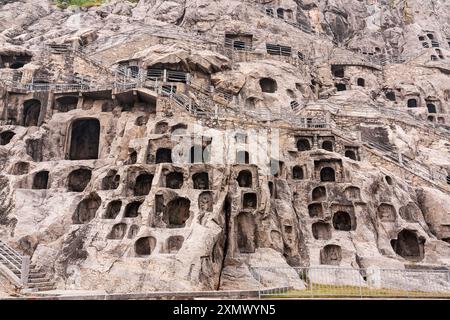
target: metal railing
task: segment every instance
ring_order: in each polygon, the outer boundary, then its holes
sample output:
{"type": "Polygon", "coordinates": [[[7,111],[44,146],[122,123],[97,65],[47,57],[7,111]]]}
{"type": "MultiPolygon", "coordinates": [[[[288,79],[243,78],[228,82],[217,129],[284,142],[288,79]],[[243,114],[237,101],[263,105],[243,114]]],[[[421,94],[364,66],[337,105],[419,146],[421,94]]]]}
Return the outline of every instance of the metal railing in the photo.
{"type": "Polygon", "coordinates": [[[252,45],[246,42],[230,38],[225,36],[224,44],[225,48],[226,48],[238,51],[253,51],[254,49],[252,45]]]}
{"type": "Polygon", "coordinates": [[[425,165],[401,153],[395,149],[392,145],[386,144],[382,144],[377,141],[373,138],[368,135],[362,134],[361,137],[363,143],[365,142],[369,146],[375,148],[380,151],[386,154],[386,156],[408,169],[416,175],[436,183],[440,185],[445,184],[445,175],[435,171],[431,169],[425,165]]]}
{"type": "Polygon", "coordinates": [[[313,267],[295,267],[291,268],[269,267],[257,267],[252,269],[253,276],[259,281],[260,287],[259,298],[387,298],[445,298],[450,299],[450,270],[408,269],[388,269],[373,267],[365,269],[339,267],[335,266],[315,266],[313,267]],[[271,278],[276,280],[278,285],[284,287],[280,290],[274,289],[269,291],[265,290],[272,282],[271,278]]]}
{"type": "MultiPolygon", "coordinates": [[[[399,152],[398,152],[394,146],[386,144],[382,144],[368,135],[362,134],[360,137],[363,143],[364,143],[369,147],[376,149],[382,153],[388,158],[394,161],[414,174],[427,180],[433,183],[439,187],[446,184],[446,175],[430,168],[426,165],[399,152]]],[[[442,137],[442,133],[436,131],[436,128],[428,126],[428,123],[420,121],[406,111],[380,106],[368,106],[360,105],[355,113],[362,113],[366,115],[372,113],[377,112],[377,114],[381,114],[387,118],[398,121],[398,118],[408,120],[406,121],[420,127],[426,126],[436,134],[442,137]]],[[[316,101],[315,104],[324,106],[336,115],[343,114],[347,115],[353,113],[353,111],[349,111],[342,108],[338,108],[326,101],[316,101]]],[[[352,132],[345,129],[333,126],[333,130],[345,137],[351,136],[352,132]]]]}
{"type": "Polygon", "coordinates": [[[53,83],[49,84],[43,83],[29,83],[27,84],[15,83],[14,88],[19,89],[30,91],[37,91],[35,92],[44,91],[55,91],[70,92],[87,91],[91,89],[89,85],[85,84],[77,83],[53,83]]]}
{"type": "MultiPolygon", "coordinates": [[[[27,287],[30,268],[30,258],[27,256],[22,256],[16,251],[10,247],[4,242],[0,240],[0,263],[6,267],[10,271],[7,276],[11,277],[18,283],[25,287],[27,287]]],[[[0,267],[0,273],[2,270],[0,267]]]]}

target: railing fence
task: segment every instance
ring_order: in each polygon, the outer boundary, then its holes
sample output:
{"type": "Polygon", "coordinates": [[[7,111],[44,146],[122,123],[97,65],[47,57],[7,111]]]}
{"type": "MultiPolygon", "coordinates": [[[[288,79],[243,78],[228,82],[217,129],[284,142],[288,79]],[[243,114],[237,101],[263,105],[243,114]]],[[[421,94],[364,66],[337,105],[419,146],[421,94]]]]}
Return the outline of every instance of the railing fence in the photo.
{"type": "Polygon", "coordinates": [[[388,269],[373,267],[366,269],[359,269],[329,266],[315,267],[295,267],[291,268],[269,267],[255,267],[251,271],[260,283],[260,298],[323,298],[327,297],[342,298],[450,298],[450,270],[388,269]],[[283,289],[264,290],[268,287],[273,287],[274,280],[283,289]]]}

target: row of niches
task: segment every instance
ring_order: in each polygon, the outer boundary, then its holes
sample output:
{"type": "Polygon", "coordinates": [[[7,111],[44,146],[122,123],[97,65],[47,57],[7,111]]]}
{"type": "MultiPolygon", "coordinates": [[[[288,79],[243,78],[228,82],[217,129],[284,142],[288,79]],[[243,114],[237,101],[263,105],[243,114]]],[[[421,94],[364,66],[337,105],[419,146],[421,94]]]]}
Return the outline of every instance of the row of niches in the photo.
{"type": "MultiPolygon", "coordinates": [[[[348,231],[356,229],[356,219],[353,205],[350,205],[334,203],[329,204],[325,202],[321,202],[313,202],[308,205],[308,211],[309,217],[326,221],[331,219],[336,230],[343,230],[348,231]],[[347,227],[343,229],[338,226],[335,221],[348,221],[347,227]],[[337,213],[345,213],[345,220],[343,215],[337,215],[340,216],[335,218],[337,213]]],[[[382,203],[377,207],[376,212],[378,218],[380,222],[394,223],[398,222],[399,215],[405,222],[412,223],[418,223],[422,215],[422,211],[414,202],[410,202],[405,205],[400,207],[397,214],[396,208],[391,203],[382,203]]]]}
{"type": "MultiPolygon", "coordinates": [[[[414,262],[418,262],[423,260],[425,256],[425,239],[417,234],[417,231],[406,229],[402,229],[397,235],[396,239],[391,239],[390,243],[393,251],[396,255],[406,260],[414,262]]],[[[325,265],[333,265],[338,266],[342,263],[343,254],[341,246],[334,244],[326,244],[320,251],[320,264],[325,265]]],[[[326,236],[328,231],[329,226],[321,226],[319,227],[315,227],[320,229],[320,234],[326,236]]]]}
{"type": "MultiPolygon", "coordinates": [[[[196,91],[200,87],[201,87],[210,94],[224,99],[228,101],[235,100],[235,103],[239,104],[240,99],[232,91],[225,88],[218,90],[211,84],[210,75],[197,72],[192,73],[187,70],[181,71],[185,66],[177,66],[180,70],[160,69],[156,69],[152,67],[147,67],[147,69],[143,69],[136,65],[123,66],[128,74],[145,74],[147,79],[164,83],[163,90],[166,92],[174,93],[181,92],[185,93],[190,90],[196,91]]],[[[278,84],[276,80],[268,76],[263,76],[255,80],[259,86],[261,93],[274,93],[278,91],[278,84]]],[[[251,109],[255,107],[250,101],[247,97],[242,97],[246,100],[245,106],[251,109]]],[[[239,42],[238,44],[244,48],[247,44],[243,42],[228,39],[236,44],[239,42]]],[[[290,90],[288,94],[294,98],[295,98],[294,90],[290,90]]],[[[255,97],[250,97],[251,100],[255,97]]],[[[296,90],[298,88],[296,83],[296,90]]],[[[272,52],[268,49],[270,53],[272,52]]]]}
{"type": "Polygon", "coordinates": [[[362,67],[340,64],[331,65],[331,73],[333,78],[334,78],[336,90],[341,91],[349,90],[355,88],[363,88],[368,87],[368,88],[376,86],[376,82],[375,79],[381,76],[378,71],[374,71],[371,69],[362,67]]]}
{"type": "Polygon", "coordinates": [[[445,57],[442,50],[439,48],[440,44],[435,33],[436,32],[428,31],[426,35],[420,35],[418,36],[418,40],[420,41],[423,48],[432,48],[430,57],[431,61],[434,61],[445,60],[445,57]]]}
{"type": "MultiPolygon", "coordinates": [[[[204,164],[194,164],[190,166],[191,169],[189,173],[180,167],[162,163],[163,167],[161,178],[158,184],[159,187],[174,189],[189,188],[187,189],[211,189],[212,185],[212,177],[209,169],[206,168],[204,164]],[[205,167],[197,171],[198,166],[205,167]]],[[[101,178],[101,182],[98,189],[105,190],[114,190],[118,188],[122,181],[126,190],[134,190],[134,195],[138,196],[148,194],[153,183],[155,166],[149,165],[152,169],[148,172],[143,169],[139,169],[147,166],[134,165],[130,165],[125,167],[129,171],[126,175],[126,179],[122,180],[117,170],[110,170],[101,178]],[[142,171],[138,175],[135,171],[142,171]]],[[[307,165],[296,165],[292,167],[290,172],[287,177],[293,180],[302,180],[310,178],[324,182],[341,182],[345,181],[342,162],[340,159],[314,160],[314,169],[311,174],[307,174],[307,165]]],[[[12,175],[27,175],[21,184],[19,188],[43,189],[47,189],[51,187],[49,170],[42,170],[29,174],[30,170],[30,162],[19,161],[13,164],[10,170],[12,175]]],[[[90,183],[97,188],[97,184],[92,181],[92,173],[93,169],[88,167],[79,167],[67,173],[66,177],[67,185],[67,191],[72,192],[83,192],[90,183]]],[[[257,175],[250,166],[249,169],[240,171],[235,178],[240,188],[250,188],[257,185],[257,175]]],[[[274,169],[276,177],[283,177],[285,169],[283,162],[277,162],[271,165],[274,169]]],[[[57,176],[60,176],[59,171],[57,176]]]]}
{"type": "Polygon", "coordinates": [[[144,257],[149,256],[156,253],[169,254],[176,254],[182,247],[184,243],[184,237],[180,235],[171,235],[166,240],[158,244],[156,237],[151,236],[143,237],[139,238],[134,244],[134,252],[136,257],[144,257]]]}
{"type": "MultiPolygon", "coordinates": [[[[405,103],[406,108],[417,108],[426,107],[429,114],[442,113],[447,113],[447,111],[440,100],[435,97],[430,97],[422,98],[419,93],[414,95],[403,93],[401,89],[384,88],[383,91],[385,98],[389,101],[398,103],[400,102],[405,103]]],[[[350,80],[345,77],[347,67],[342,65],[332,65],[332,75],[337,79],[335,86],[337,91],[341,91],[350,90],[348,89],[353,86],[364,87],[368,84],[366,80],[363,76],[354,76],[354,74],[350,80]]],[[[446,97],[450,96],[450,92],[444,92],[442,96],[446,97]]]]}
{"type": "Polygon", "coordinates": [[[55,113],[65,113],[76,109],[85,110],[90,110],[94,108],[100,112],[106,112],[111,113],[115,110],[122,112],[143,112],[145,115],[137,119],[135,124],[141,126],[146,124],[150,116],[156,117],[156,99],[151,99],[141,95],[133,96],[133,92],[129,91],[120,95],[116,95],[114,100],[112,97],[105,98],[100,96],[96,98],[77,95],[56,95],[53,100],[50,106],[47,105],[47,97],[37,94],[32,98],[28,98],[24,96],[12,94],[8,98],[7,105],[1,119],[8,125],[18,125],[28,127],[39,126],[43,123],[50,112],[55,113]]]}
{"type": "Polygon", "coordinates": [[[357,221],[355,213],[355,207],[350,204],[346,204],[332,203],[329,205],[324,202],[313,202],[308,205],[308,213],[310,218],[313,218],[314,221],[320,223],[327,223],[331,221],[333,226],[335,230],[342,231],[352,231],[356,230],[357,225],[357,221]]]}
{"type": "MultiPolygon", "coordinates": [[[[163,239],[159,244],[156,237],[152,236],[139,237],[134,243],[134,253],[135,257],[144,257],[156,252],[162,254],[175,254],[182,248],[185,238],[181,235],[171,235],[163,239]]],[[[140,227],[136,224],[128,225],[127,223],[121,222],[113,225],[107,236],[107,240],[124,240],[122,239],[134,240],[140,231],[140,227]]]]}
{"type": "Polygon", "coordinates": [[[440,43],[437,35],[436,32],[432,31],[424,31],[423,33],[418,35],[417,37],[423,48],[438,48],[440,47],[440,43]]]}
{"type": "Polygon", "coordinates": [[[343,188],[331,188],[331,185],[321,185],[312,189],[311,193],[311,197],[309,199],[313,202],[327,202],[332,199],[336,199],[336,197],[340,197],[343,201],[352,202],[363,203],[361,195],[361,191],[359,187],[353,185],[345,186],[343,188]]]}
{"type": "MultiPolygon", "coordinates": [[[[394,252],[399,256],[410,261],[421,261],[424,257],[424,247],[425,239],[417,235],[416,231],[406,229],[402,229],[393,240],[391,238],[391,245],[394,252]]],[[[237,245],[239,252],[244,254],[253,253],[258,246],[258,227],[254,215],[242,211],[236,218],[237,236],[237,245]]],[[[333,244],[326,244],[320,251],[320,264],[325,265],[340,265],[342,260],[342,249],[339,245],[333,244]]],[[[312,232],[315,239],[327,241],[332,239],[332,233],[330,223],[319,221],[312,225],[312,232]]],[[[351,217],[345,212],[337,211],[333,223],[336,230],[349,231],[345,229],[351,227],[351,217]]],[[[289,236],[295,229],[291,226],[284,226],[286,236],[289,236]]]]}
{"type": "MultiPolygon", "coordinates": [[[[149,194],[154,184],[155,170],[155,166],[145,166],[147,169],[141,166],[128,166],[123,169],[122,178],[117,169],[110,169],[97,181],[93,180],[93,169],[89,167],[79,167],[68,172],[64,180],[60,180],[61,172],[56,173],[57,180],[52,182],[49,170],[42,170],[35,172],[24,178],[20,185],[21,188],[29,188],[37,190],[47,189],[51,188],[53,182],[53,188],[61,187],[58,181],[65,181],[65,187],[68,192],[85,192],[90,184],[92,189],[107,190],[116,190],[123,184],[123,188],[119,192],[131,196],[144,196],[149,194]]],[[[209,168],[194,166],[187,170],[176,167],[163,167],[160,177],[160,181],[156,183],[156,187],[174,189],[180,189],[184,188],[189,189],[208,190],[212,188],[212,178],[209,168]]],[[[29,164],[26,162],[17,162],[14,167],[14,173],[19,174],[28,174],[29,164]]]]}
{"type": "Polygon", "coordinates": [[[4,53],[0,54],[0,69],[4,69],[4,68],[16,70],[21,68],[27,64],[31,62],[32,56],[31,54],[23,52],[19,52],[4,53]]]}
{"type": "Polygon", "coordinates": [[[89,224],[91,221],[112,220],[119,223],[129,222],[136,223],[141,223],[143,219],[149,219],[149,226],[153,228],[172,229],[183,228],[191,225],[194,217],[193,211],[200,213],[199,224],[205,213],[213,211],[215,194],[213,191],[198,191],[198,195],[184,196],[173,193],[168,194],[163,192],[158,192],[151,197],[137,197],[125,198],[121,197],[107,201],[103,201],[97,193],[93,192],[84,197],[78,204],[72,216],[72,224],[89,224]],[[190,199],[193,197],[197,198],[195,206],[190,199]]]}
{"type": "MultiPolygon", "coordinates": [[[[315,160],[313,164],[303,164],[294,165],[291,167],[287,167],[283,161],[272,159],[269,165],[270,169],[270,173],[268,177],[287,179],[291,182],[306,180],[314,180],[324,182],[335,182],[340,183],[347,180],[349,173],[344,171],[344,167],[341,159],[331,158],[325,158],[327,159],[315,160]],[[311,165],[313,166],[313,170],[309,169],[311,165]]],[[[274,182],[269,181],[269,188],[271,188],[270,183],[274,182]]],[[[306,162],[304,159],[302,162],[306,162]]]]}
{"type": "MultiPolygon", "coordinates": [[[[383,90],[385,96],[387,100],[397,103],[401,100],[401,103],[407,108],[411,110],[426,111],[429,117],[435,119],[440,123],[444,124],[446,122],[446,118],[445,114],[448,113],[447,109],[443,103],[440,99],[434,97],[430,97],[424,98],[419,94],[410,94],[406,95],[402,94],[401,89],[388,89],[383,90]]],[[[450,91],[446,90],[444,93],[444,98],[448,99],[450,95],[450,91]]]]}
{"type": "MultiPolygon", "coordinates": [[[[74,119],[68,126],[68,134],[70,138],[66,146],[67,160],[87,160],[98,159],[99,155],[101,135],[101,125],[99,120],[95,118],[74,119]]],[[[146,163],[172,163],[172,151],[173,143],[168,137],[166,142],[167,147],[158,147],[154,141],[149,141],[149,144],[146,157],[146,163]]],[[[186,160],[191,163],[209,162],[209,150],[208,146],[212,141],[204,141],[202,145],[195,145],[191,146],[186,160]]],[[[27,139],[27,152],[35,162],[43,161],[43,154],[42,150],[44,141],[41,139],[27,139]]],[[[10,129],[0,132],[0,141],[1,145],[7,145],[12,142],[15,135],[15,131],[10,129]]],[[[186,130],[187,126],[183,124],[177,124],[172,127],[173,132],[180,134],[186,130]]],[[[129,155],[128,164],[133,164],[137,162],[137,151],[131,150],[129,155]]],[[[158,122],[155,127],[155,132],[162,132],[163,128],[167,127],[167,122],[158,122]]]]}
{"type": "Polygon", "coordinates": [[[335,140],[335,136],[309,136],[295,136],[296,144],[296,148],[299,152],[308,151],[312,150],[319,149],[325,150],[331,152],[337,152],[342,153],[345,157],[355,161],[360,161],[359,147],[352,145],[343,145],[335,140]]]}
{"type": "Polygon", "coordinates": [[[78,109],[83,110],[90,110],[94,108],[100,112],[106,112],[111,113],[115,111],[124,112],[142,112],[146,114],[146,119],[144,120],[136,121],[136,125],[141,125],[148,121],[149,115],[154,117],[156,113],[156,100],[148,98],[142,95],[137,94],[131,97],[132,91],[119,94],[114,96],[114,100],[112,97],[98,97],[98,98],[75,95],[59,95],[54,97],[52,109],[54,112],[65,113],[78,109]]]}

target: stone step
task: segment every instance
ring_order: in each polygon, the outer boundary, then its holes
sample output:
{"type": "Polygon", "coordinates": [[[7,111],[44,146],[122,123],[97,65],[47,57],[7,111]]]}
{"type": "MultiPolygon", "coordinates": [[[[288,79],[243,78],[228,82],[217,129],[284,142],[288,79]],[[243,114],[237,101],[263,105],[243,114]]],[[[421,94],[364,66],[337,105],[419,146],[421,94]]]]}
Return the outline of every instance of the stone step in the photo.
{"type": "Polygon", "coordinates": [[[28,287],[31,288],[37,288],[50,287],[54,287],[55,283],[51,281],[46,281],[48,282],[31,283],[28,284],[28,287]]]}
{"type": "Polygon", "coordinates": [[[45,291],[50,291],[55,289],[55,286],[53,285],[48,285],[50,286],[34,287],[31,288],[29,287],[21,290],[21,293],[27,294],[28,293],[38,292],[45,291]]]}
{"type": "Polygon", "coordinates": [[[46,273],[42,272],[36,272],[34,273],[30,273],[29,275],[29,279],[37,279],[44,278],[46,275],[46,273]]]}
{"type": "Polygon", "coordinates": [[[11,268],[14,269],[16,269],[13,266],[20,268],[22,266],[18,263],[14,263],[9,261],[0,260],[0,263],[4,264],[6,266],[11,269],[11,268]]]}
{"type": "Polygon", "coordinates": [[[38,285],[42,284],[46,284],[52,282],[48,277],[45,277],[41,278],[37,278],[29,279],[28,284],[28,286],[38,285]]]}

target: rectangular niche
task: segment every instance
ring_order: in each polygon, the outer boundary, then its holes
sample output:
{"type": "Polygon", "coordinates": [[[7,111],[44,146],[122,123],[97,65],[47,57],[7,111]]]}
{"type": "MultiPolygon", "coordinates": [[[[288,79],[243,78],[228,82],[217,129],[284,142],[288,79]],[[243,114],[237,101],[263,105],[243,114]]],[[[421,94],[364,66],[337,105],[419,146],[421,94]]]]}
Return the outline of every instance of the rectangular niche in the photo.
{"type": "Polygon", "coordinates": [[[354,208],[353,206],[349,205],[332,204],[331,208],[332,216],[332,224],[334,229],[340,231],[352,231],[356,229],[357,223],[354,208]]]}
{"type": "Polygon", "coordinates": [[[314,171],[315,179],[322,182],[343,182],[343,167],[341,159],[325,159],[321,160],[314,160],[314,171]]]}
{"type": "Polygon", "coordinates": [[[297,151],[308,151],[312,149],[313,147],[313,136],[296,136],[295,138],[297,151]]]}
{"type": "Polygon", "coordinates": [[[258,206],[258,198],[257,193],[253,192],[243,192],[242,195],[242,201],[241,206],[244,212],[245,211],[250,211],[255,210],[258,206]]]}
{"type": "Polygon", "coordinates": [[[344,155],[345,157],[355,161],[360,161],[359,148],[360,147],[349,146],[345,146],[344,149],[344,155]]]}

